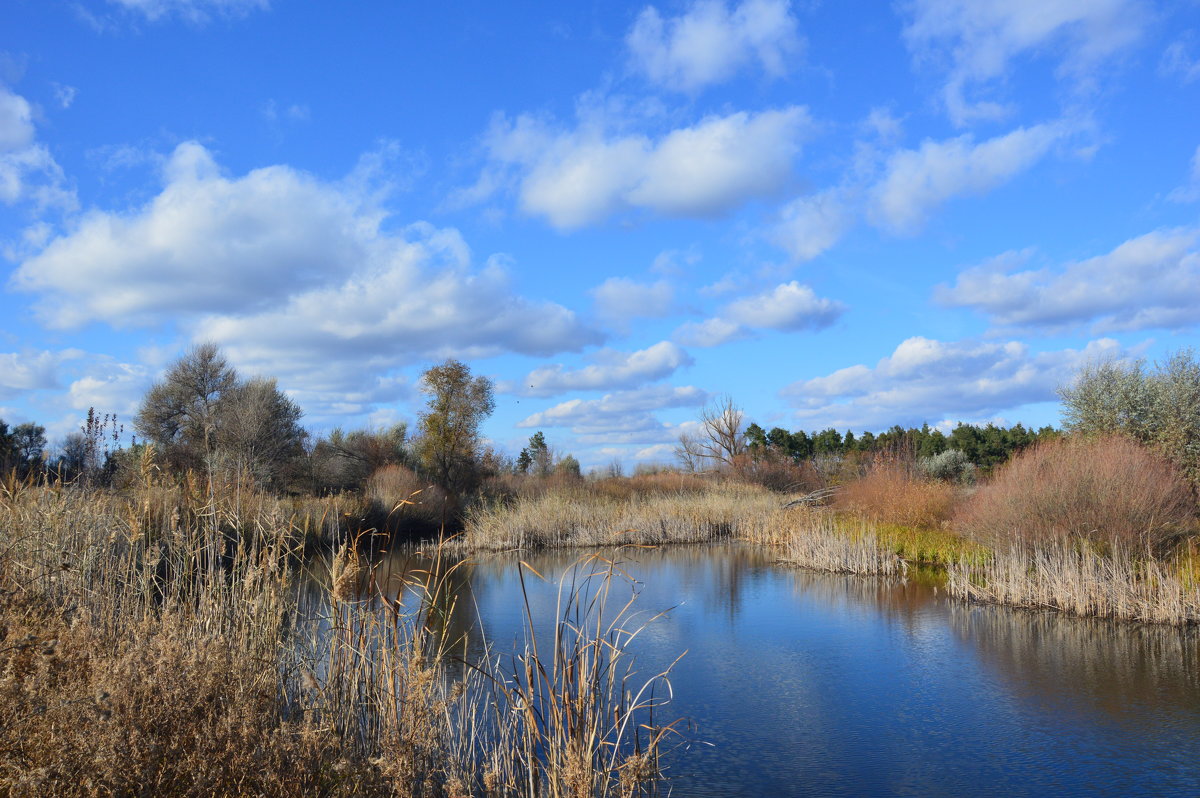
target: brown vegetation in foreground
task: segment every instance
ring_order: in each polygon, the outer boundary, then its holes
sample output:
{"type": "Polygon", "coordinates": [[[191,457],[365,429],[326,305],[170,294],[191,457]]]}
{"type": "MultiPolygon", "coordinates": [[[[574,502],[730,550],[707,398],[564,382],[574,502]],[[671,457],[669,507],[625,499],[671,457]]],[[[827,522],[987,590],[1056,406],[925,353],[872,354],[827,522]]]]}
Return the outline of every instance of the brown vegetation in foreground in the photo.
{"type": "MultiPolygon", "coordinates": [[[[162,795],[630,796],[643,793],[657,778],[657,750],[665,730],[648,725],[649,700],[634,698],[640,689],[621,659],[629,618],[598,619],[594,628],[609,630],[597,639],[561,627],[556,635],[570,644],[492,656],[465,671],[445,668],[447,640],[437,636],[436,613],[454,566],[432,568],[412,588],[421,598],[414,607],[360,600],[345,577],[373,585],[373,567],[344,546],[324,596],[304,591],[297,563],[307,523],[288,513],[288,504],[261,494],[216,486],[147,486],[123,496],[74,487],[10,482],[0,490],[0,795],[162,795]]],[[[611,569],[594,560],[581,568],[580,589],[563,597],[564,612],[586,617],[589,595],[622,587],[611,569]]]]}

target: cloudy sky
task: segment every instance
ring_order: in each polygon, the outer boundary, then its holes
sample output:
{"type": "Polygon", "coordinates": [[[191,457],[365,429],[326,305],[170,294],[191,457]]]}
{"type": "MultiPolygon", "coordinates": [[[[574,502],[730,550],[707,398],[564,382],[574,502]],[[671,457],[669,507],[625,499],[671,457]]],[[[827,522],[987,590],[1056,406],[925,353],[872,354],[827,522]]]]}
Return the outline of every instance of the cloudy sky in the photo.
{"type": "Polygon", "coordinates": [[[971,421],[1058,423],[1055,389],[1089,358],[1163,356],[1200,338],[1200,3],[1139,0],[753,0],[641,3],[415,3],[296,0],[5,0],[0,34],[0,419],[44,423],[55,437],[75,429],[88,407],[131,417],[145,388],[193,341],[216,341],[243,373],[276,376],[316,431],[412,419],[422,403],[415,381],[427,366],[452,355],[497,381],[497,410],[485,432],[513,452],[536,430],[586,464],[668,458],[672,443],[711,398],[727,393],[764,427],[864,429],[971,421]]]}

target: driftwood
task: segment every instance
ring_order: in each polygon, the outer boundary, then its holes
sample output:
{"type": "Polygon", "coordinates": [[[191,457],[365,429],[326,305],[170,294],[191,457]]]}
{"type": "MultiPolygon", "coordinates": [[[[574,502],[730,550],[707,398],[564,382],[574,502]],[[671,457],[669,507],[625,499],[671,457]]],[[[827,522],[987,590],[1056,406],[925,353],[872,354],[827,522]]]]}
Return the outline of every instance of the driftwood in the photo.
{"type": "Polygon", "coordinates": [[[787,509],[796,506],[815,506],[822,503],[836,492],[837,487],[828,487],[813,491],[798,498],[791,500],[783,505],[783,509],[787,509]]]}

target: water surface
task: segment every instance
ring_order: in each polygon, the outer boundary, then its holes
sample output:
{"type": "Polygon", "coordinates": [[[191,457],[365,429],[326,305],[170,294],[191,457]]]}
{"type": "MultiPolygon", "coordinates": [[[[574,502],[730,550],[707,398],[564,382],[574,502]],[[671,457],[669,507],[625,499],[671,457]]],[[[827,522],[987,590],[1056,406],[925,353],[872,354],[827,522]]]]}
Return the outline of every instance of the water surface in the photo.
{"type": "MultiPolygon", "coordinates": [[[[688,650],[670,675],[675,695],[664,716],[686,718],[686,733],[668,758],[671,793],[682,796],[785,795],[1200,795],[1200,636],[1196,630],[1083,620],[1055,614],[959,603],[919,584],[812,573],[778,565],[771,551],[737,545],[610,551],[635,580],[641,618],[670,610],[649,625],[632,646],[638,672],[648,677],[688,650]]],[[[477,653],[485,636],[499,651],[523,644],[524,603],[514,555],[477,556],[454,574],[458,599],[449,632],[466,636],[477,653]]],[[[559,580],[581,553],[556,551],[523,556],[547,581],[526,574],[525,587],[537,623],[553,620],[559,580]]],[[[414,561],[394,555],[389,566],[396,572],[414,561]]]]}

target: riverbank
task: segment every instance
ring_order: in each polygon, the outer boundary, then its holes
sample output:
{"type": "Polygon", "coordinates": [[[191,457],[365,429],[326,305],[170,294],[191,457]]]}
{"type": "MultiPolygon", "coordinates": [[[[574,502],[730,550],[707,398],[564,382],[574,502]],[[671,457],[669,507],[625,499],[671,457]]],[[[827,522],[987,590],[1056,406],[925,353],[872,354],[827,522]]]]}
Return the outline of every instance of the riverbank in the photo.
{"type": "MultiPolygon", "coordinates": [[[[446,679],[444,665],[455,657],[440,634],[457,566],[427,568],[407,586],[416,602],[362,602],[360,595],[378,595],[367,545],[386,546],[365,524],[374,509],[354,498],[290,499],[237,487],[186,483],[117,493],[58,485],[5,485],[0,493],[0,789],[8,795],[123,794],[148,789],[170,794],[377,795],[637,795],[654,786],[659,748],[671,739],[653,702],[627,699],[648,682],[627,683],[616,665],[635,628],[599,623],[591,636],[566,619],[572,606],[585,613],[590,593],[568,592],[555,637],[569,646],[530,644],[446,679]],[[299,565],[313,545],[336,553],[321,602],[320,634],[300,622],[299,565]]],[[[670,488],[665,483],[656,490],[551,491],[481,507],[468,518],[464,532],[440,547],[448,557],[493,551],[741,542],[769,548],[773,560],[816,571],[903,577],[933,568],[955,598],[1058,610],[1084,616],[1184,625],[1200,621],[1200,591],[1192,545],[1179,545],[1168,559],[1087,545],[1030,546],[999,552],[941,528],[919,528],[870,520],[859,514],[795,502],[763,488],[724,482],[670,488]]],[[[607,560],[594,559],[585,573],[600,575],[596,590],[620,580],[607,560]]],[[[383,515],[401,519],[410,506],[400,503],[383,515]]]]}
{"type": "Polygon", "coordinates": [[[737,483],[715,483],[706,491],[623,495],[610,495],[584,490],[543,495],[480,508],[470,517],[457,548],[465,552],[569,546],[654,545],[735,540],[775,547],[784,562],[825,572],[870,575],[903,575],[911,568],[930,568],[944,575],[944,586],[954,598],[1024,607],[1049,608],[1077,615],[1141,622],[1188,624],[1200,622],[1200,559],[1192,542],[1184,542],[1161,558],[1115,546],[1102,547],[1085,540],[1048,540],[1037,546],[1023,540],[1006,547],[988,547],[942,527],[919,527],[873,521],[860,515],[802,503],[791,506],[777,493],[737,483]]]}
{"type": "MultiPolygon", "coordinates": [[[[78,795],[499,796],[640,795],[657,779],[657,752],[669,730],[652,715],[661,694],[654,675],[633,683],[622,670],[623,650],[636,622],[623,614],[597,619],[606,631],[595,635],[572,633],[563,614],[557,644],[494,652],[465,668],[446,668],[453,658],[452,641],[436,633],[455,570],[451,563],[410,577],[406,603],[367,601],[347,585],[363,577],[362,560],[344,544],[316,599],[305,587],[301,563],[314,520],[310,513],[287,515],[293,502],[255,493],[158,487],[120,495],[73,486],[10,484],[0,489],[0,795],[78,795]]],[[[563,612],[590,617],[581,603],[621,582],[621,576],[597,563],[563,599],[563,612]]]]}

